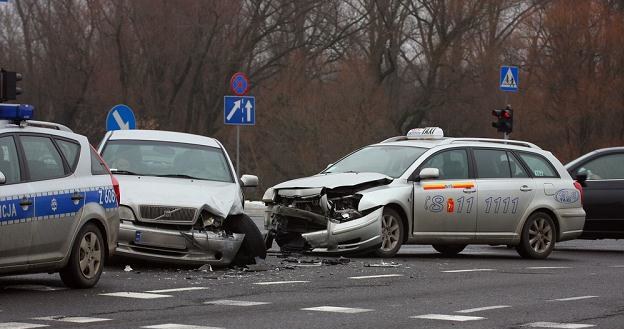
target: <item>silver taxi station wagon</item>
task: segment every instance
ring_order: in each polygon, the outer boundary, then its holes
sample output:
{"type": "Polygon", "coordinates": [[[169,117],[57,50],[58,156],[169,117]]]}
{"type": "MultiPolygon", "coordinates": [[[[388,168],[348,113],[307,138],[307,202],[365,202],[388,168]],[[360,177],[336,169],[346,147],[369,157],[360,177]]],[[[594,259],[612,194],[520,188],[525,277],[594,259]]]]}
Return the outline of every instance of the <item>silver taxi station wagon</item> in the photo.
{"type": "Polygon", "coordinates": [[[551,153],[527,142],[507,140],[472,138],[444,138],[441,128],[420,128],[411,130],[407,135],[391,138],[380,143],[364,147],[344,157],[317,175],[285,182],[268,189],[262,198],[268,207],[265,220],[267,246],[275,240],[283,251],[344,252],[372,252],[380,257],[390,257],[396,254],[402,244],[430,244],[443,255],[459,254],[468,244],[493,244],[514,245],[521,256],[529,258],[546,258],[552,251],[556,242],[573,239],[581,235],[585,219],[585,213],[582,207],[582,188],[551,153]]]}

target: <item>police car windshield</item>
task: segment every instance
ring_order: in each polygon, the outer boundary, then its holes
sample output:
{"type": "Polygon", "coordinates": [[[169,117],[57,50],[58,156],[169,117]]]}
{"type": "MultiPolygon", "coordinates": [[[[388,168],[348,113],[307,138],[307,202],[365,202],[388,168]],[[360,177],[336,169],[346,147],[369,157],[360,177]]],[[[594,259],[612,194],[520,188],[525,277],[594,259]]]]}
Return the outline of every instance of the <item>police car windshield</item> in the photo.
{"type": "Polygon", "coordinates": [[[424,148],[405,146],[370,146],[361,149],[349,155],[326,169],[323,173],[371,172],[380,173],[396,179],[403,174],[412,163],[428,150],[424,148]]]}
{"type": "Polygon", "coordinates": [[[113,173],[118,174],[149,176],[157,176],[177,178],[193,178],[197,179],[227,182],[233,182],[233,178],[223,151],[218,148],[207,146],[172,142],[137,140],[112,140],[107,143],[102,153],[104,159],[113,173]]]}

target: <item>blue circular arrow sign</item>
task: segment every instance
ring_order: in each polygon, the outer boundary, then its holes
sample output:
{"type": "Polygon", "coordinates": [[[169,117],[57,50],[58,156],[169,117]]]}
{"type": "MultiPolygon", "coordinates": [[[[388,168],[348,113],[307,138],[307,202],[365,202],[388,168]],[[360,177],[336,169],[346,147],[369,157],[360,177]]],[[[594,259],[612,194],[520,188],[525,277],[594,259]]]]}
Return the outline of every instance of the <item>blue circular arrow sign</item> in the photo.
{"type": "Polygon", "coordinates": [[[245,74],[241,72],[236,72],[232,77],[230,81],[230,87],[233,93],[238,96],[242,96],[246,94],[249,89],[249,83],[248,79],[245,74]]]}
{"type": "Polygon", "coordinates": [[[106,131],[119,130],[123,130],[136,129],[136,121],[135,116],[133,112],[129,106],[123,104],[119,104],[114,106],[108,113],[106,120],[106,131]]]}

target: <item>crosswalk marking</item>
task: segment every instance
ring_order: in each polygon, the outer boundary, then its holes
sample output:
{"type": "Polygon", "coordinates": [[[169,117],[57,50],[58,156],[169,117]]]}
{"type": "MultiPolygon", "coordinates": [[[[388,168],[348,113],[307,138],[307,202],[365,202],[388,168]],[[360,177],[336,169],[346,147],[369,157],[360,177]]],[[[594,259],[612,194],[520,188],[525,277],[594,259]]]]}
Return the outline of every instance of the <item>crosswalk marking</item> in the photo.
{"type": "Polygon", "coordinates": [[[567,298],[553,299],[549,301],[573,301],[587,299],[600,297],[598,296],[579,296],[577,297],[571,297],[567,298]]]}
{"type": "Polygon", "coordinates": [[[104,318],[82,317],[77,317],[55,316],[49,316],[47,317],[43,317],[33,318],[33,320],[52,321],[57,321],[73,323],[91,323],[96,322],[109,321],[113,319],[104,318]]]}
{"type": "Polygon", "coordinates": [[[209,301],[204,303],[204,304],[213,305],[219,305],[238,306],[255,306],[260,305],[271,304],[268,302],[260,302],[250,301],[230,300],[217,300],[213,301],[209,301]]]}
{"type": "Polygon", "coordinates": [[[149,293],[131,292],[117,292],[113,293],[109,293],[99,294],[103,296],[122,297],[128,298],[145,299],[155,299],[160,298],[173,297],[170,295],[166,295],[149,293]]]}
{"type": "Polygon", "coordinates": [[[572,267],[560,266],[544,266],[540,267],[527,267],[525,268],[531,270],[546,269],[569,269],[572,267]]]}
{"type": "Polygon", "coordinates": [[[162,293],[179,292],[188,291],[203,290],[210,289],[207,287],[186,287],[182,288],[174,288],[170,289],[154,290],[146,291],[146,293],[155,293],[157,294],[162,293]]]}
{"type": "Polygon", "coordinates": [[[451,321],[456,321],[460,322],[469,321],[482,320],[487,318],[475,316],[448,315],[442,314],[424,314],[426,315],[412,316],[409,318],[422,319],[438,320],[451,321]]]}
{"type": "Polygon", "coordinates": [[[48,327],[48,325],[38,324],[27,323],[13,322],[8,322],[4,323],[0,323],[0,329],[26,329],[37,328],[48,327]]]}
{"type": "Polygon", "coordinates": [[[483,268],[485,269],[472,269],[454,270],[448,270],[442,271],[440,272],[447,273],[454,273],[473,272],[478,272],[491,271],[495,271],[495,269],[483,268]]]}
{"type": "Polygon", "coordinates": [[[154,325],[148,326],[144,326],[140,328],[153,329],[224,329],[222,328],[217,327],[201,326],[191,325],[177,324],[170,323],[166,324],[154,325]]]}
{"type": "Polygon", "coordinates": [[[301,283],[309,283],[309,281],[272,281],[268,282],[257,282],[252,284],[259,285],[273,285],[282,284],[301,283]]]}
{"type": "Polygon", "coordinates": [[[544,322],[533,322],[535,323],[530,323],[523,326],[535,328],[546,328],[567,329],[577,329],[593,327],[596,325],[588,324],[584,324],[566,323],[544,322]]]}
{"type": "Polygon", "coordinates": [[[363,279],[378,278],[397,277],[401,277],[404,275],[400,274],[384,274],[382,275],[375,275],[359,276],[349,277],[349,279],[355,279],[353,280],[363,279]]]}
{"type": "Polygon", "coordinates": [[[495,306],[489,306],[477,308],[466,309],[458,311],[455,312],[458,313],[470,313],[482,311],[497,309],[506,308],[512,307],[508,305],[497,305],[495,306]]]}
{"type": "Polygon", "coordinates": [[[356,308],[341,307],[331,306],[318,306],[320,307],[316,307],[304,308],[300,310],[309,311],[334,312],[335,313],[346,313],[351,314],[367,312],[373,311],[372,309],[356,308]]]}

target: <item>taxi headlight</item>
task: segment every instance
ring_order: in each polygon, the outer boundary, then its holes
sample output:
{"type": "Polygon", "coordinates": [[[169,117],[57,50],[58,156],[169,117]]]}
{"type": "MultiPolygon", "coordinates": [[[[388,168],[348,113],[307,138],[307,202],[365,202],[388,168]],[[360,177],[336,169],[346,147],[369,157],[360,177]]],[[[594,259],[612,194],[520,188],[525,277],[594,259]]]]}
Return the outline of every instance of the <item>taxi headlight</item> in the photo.
{"type": "Polygon", "coordinates": [[[137,219],[136,218],[131,208],[126,206],[120,206],[119,209],[119,216],[121,220],[135,221],[137,219]]]}
{"type": "Polygon", "coordinates": [[[262,201],[266,203],[271,203],[275,201],[275,196],[276,194],[274,189],[272,188],[268,188],[270,189],[267,189],[262,198],[262,201]]]}

